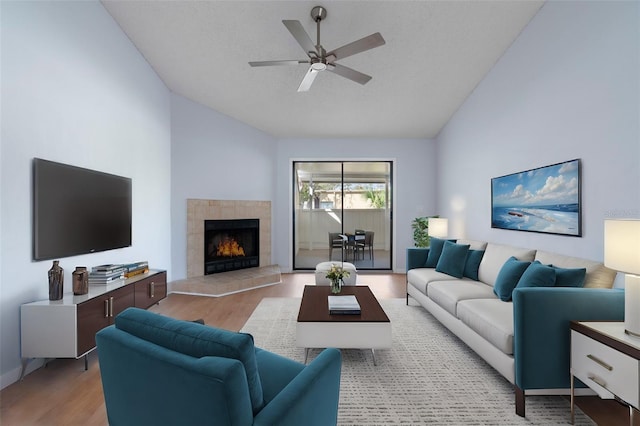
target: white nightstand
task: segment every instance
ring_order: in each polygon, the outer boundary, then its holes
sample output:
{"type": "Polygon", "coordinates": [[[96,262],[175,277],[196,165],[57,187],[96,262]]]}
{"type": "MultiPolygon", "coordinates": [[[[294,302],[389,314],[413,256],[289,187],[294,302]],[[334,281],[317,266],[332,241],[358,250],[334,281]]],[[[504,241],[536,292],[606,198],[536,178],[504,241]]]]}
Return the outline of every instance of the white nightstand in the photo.
{"type": "Polygon", "coordinates": [[[571,424],[574,420],[574,378],[578,378],[598,394],[603,399],[617,399],[630,406],[630,424],[634,426],[634,418],[639,416],[638,410],[640,403],[640,339],[629,335],[624,332],[624,322],[581,322],[571,321],[571,424]]]}

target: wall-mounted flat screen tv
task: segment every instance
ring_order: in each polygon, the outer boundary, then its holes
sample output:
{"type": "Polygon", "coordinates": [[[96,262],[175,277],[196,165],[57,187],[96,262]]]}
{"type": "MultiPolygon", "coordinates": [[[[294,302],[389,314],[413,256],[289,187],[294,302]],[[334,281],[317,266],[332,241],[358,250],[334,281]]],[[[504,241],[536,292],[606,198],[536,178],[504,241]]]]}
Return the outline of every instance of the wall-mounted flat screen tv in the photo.
{"type": "Polygon", "coordinates": [[[33,256],[34,260],[61,258],[131,246],[132,238],[132,180],[128,178],[51,161],[35,158],[33,162],[33,256]]]}
{"type": "Polygon", "coordinates": [[[580,159],[568,161],[495,178],[491,179],[492,198],[491,203],[492,207],[491,224],[492,228],[497,228],[524,231],[575,236],[581,236],[581,176],[580,159]]]}

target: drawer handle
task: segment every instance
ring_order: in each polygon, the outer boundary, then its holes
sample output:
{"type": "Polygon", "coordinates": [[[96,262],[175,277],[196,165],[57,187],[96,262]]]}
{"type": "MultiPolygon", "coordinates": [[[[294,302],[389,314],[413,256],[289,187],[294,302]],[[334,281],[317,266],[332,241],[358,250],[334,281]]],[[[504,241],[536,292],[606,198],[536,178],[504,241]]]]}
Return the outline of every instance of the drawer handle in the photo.
{"type": "Polygon", "coordinates": [[[608,388],[606,387],[606,383],[602,380],[592,375],[590,375],[587,377],[598,385],[610,392],[608,388]]]}
{"type": "Polygon", "coordinates": [[[613,371],[613,367],[592,354],[588,354],[587,357],[609,371],[613,371]]]}
{"type": "Polygon", "coordinates": [[[113,317],[113,302],[114,298],[112,297],[110,297],[109,310],[109,316],[112,317],[113,317]]]}
{"type": "Polygon", "coordinates": [[[154,298],[155,296],[155,282],[151,282],[150,285],[150,298],[154,298]]]}
{"type": "Polygon", "coordinates": [[[107,299],[104,300],[105,308],[104,313],[104,317],[107,318],[109,317],[109,300],[107,299]]]}

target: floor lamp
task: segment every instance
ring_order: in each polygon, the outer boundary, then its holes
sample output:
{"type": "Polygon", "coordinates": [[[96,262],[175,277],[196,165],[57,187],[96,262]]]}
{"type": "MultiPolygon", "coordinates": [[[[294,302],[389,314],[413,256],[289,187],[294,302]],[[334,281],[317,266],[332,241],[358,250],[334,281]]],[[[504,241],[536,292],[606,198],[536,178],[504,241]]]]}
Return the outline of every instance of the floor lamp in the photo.
{"type": "Polygon", "coordinates": [[[630,220],[617,219],[604,221],[604,265],[625,274],[625,332],[629,334],[640,338],[640,220],[630,220]]]}

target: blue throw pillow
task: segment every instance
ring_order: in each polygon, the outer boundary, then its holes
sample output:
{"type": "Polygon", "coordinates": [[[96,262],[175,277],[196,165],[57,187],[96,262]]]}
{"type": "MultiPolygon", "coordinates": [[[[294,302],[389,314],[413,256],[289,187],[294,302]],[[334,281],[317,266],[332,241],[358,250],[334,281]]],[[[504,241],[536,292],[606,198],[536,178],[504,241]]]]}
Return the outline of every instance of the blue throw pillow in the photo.
{"type": "Polygon", "coordinates": [[[425,265],[425,267],[431,268],[435,268],[441,255],[444,246],[445,240],[433,237],[430,238],[430,243],[428,256],[425,265]]]}
{"type": "Polygon", "coordinates": [[[583,287],[585,282],[586,274],[586,268],[561,268],[553,266],[556,273],[556,278],[555,287],[583,287]]]}
{"type": "Polygon", "coordinates": [[[530,264],[530,262],[517,260],[516,258],[512,256],[505,263],[498,274],[495,282],[493,292],[503,301],[510,301],[512,297],[512,293],[522,275],[530,264]]]}
{"type": "Polygon", "coordinates": [[[469,250],[464,267],[463,276],[477,281],[479,280],[478,275],[479,266],[481,262],[484,252],[483,250],[469,250]]]}
{"type": "Polygon", "coordinates": [[[554,287],[556,280],[556,271],[551,267],[546,265],[542,265],[539,261],[535,261],[529,265],[522,275],[517,284],[516,288],[533,287],[554,287]]]}
{"type": "Polygon", "coordinates": [[[457,278],[462,278],[466,261],[466,260],[470,245],[457,244],[449,241],[445,241],[442,252],[435,269],[440,272],[450,275],[457,278]]]}

